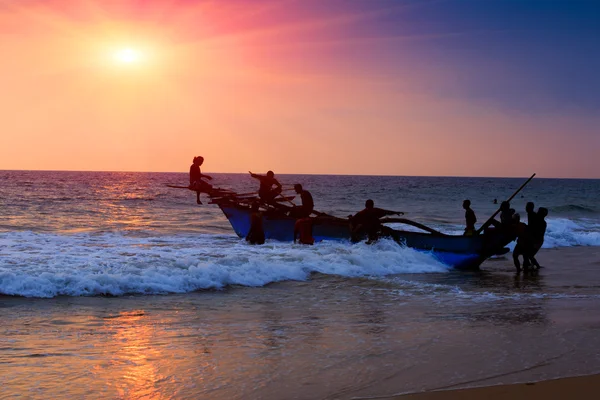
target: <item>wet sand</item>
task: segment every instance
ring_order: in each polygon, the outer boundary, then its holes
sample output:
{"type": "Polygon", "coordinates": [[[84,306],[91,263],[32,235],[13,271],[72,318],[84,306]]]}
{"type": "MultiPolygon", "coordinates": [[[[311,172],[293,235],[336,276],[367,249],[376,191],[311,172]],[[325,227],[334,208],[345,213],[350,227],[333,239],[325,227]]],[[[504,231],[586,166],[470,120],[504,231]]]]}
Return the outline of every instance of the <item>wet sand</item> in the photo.
{"type": "Polygon", "coordinates": [[[502,385],[479,388],[430,392],[393,397],[393,399],[400,400],[452,400],[456,399],[467,400],[477,400],[481,399],[494,400],[506,399],[517,400],[541,399],[548,400],[577,399],[597,399],[600,392],[600,375],[591,375],[587,376],[564,378],[540,382],[536,382],[508,385],[502,385]]]}

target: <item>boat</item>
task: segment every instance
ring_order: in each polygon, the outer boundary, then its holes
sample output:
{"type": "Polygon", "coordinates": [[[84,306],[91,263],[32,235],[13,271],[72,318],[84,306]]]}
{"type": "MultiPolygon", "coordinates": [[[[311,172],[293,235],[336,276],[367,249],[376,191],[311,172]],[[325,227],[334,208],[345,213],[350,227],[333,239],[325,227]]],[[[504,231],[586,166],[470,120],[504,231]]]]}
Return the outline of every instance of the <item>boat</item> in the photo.
{"type": "MultiPolygon", "coordinates": [[[[394,229],[387,227],[383,230],[383,237],[387,237],[404,246],[417,250],[430,253],[441,262],[456,269],[477,269],[485,260],[494,255],[505,253],[507,244],[514,240],[514,236],[509,232],[504,232],[499,229],[489,229],[479,235],[469,236],[445,234],[414,221],[402,218],[389,218],[381,220],[382,224],[392,223],[408,225],[422,230],[422,232],[394,229]]],[[[352,241],[349,220],[327,215],[322,215],[313,218],[313,236],[316,241],[352,241]]],[[[282,214],[268,208],[262,215],[265,238],[285,242],[292,242],[294,238],[294,227],[297,219],[282,214]]],[[[236,234],[241,238],[245,238],[249,232],[252,211],[249,205],[230,200],[221,199],[213,202],[217,204],[228,220],[236,234]]]]}
{"type": "MultiPolygon", "coordinates": [[[[498,210],[477,230],[476,234],[470,236],[445,234],[417,222],[402,218],[385,218],[380,221],[383,225],[380,236],[390,238],[399,244],[416,250],[430,253],[441,262],[456,269],[478,269],[485,260],[495,255],[505,254],[509,250],[506,246],[517,238],[509,229],[491,227],[498,210]],[[420,231],[396,229],[386,226],[387,223],[404,224],[420,230],[420,231]]],[[[252,204],[259,204],[262,209],[261,213],[265,238],[285,242],[292,242],[294,238],[294,229],[297,219],[288,215],[283,210],[285,205],[267,204],[263,202],[253,193],[244,193],[240,194],[224,189],[215,189],[207,193],[211,199],[210,204],[216,204],[227,218],[236,234],[241,238],[246,238],[251,228],[252,204]]],[[[316,217],[312,217],[312,234],[316,242],[327,240],[350,242],[358,238],[351,238],[350,220],[333,216],[313,210],[316,217]]],[[[507,201],[512,200],[533,178],[537,174],[533,174],[507,201]]],[[[293,197],[280,195],[278,202],[290,202],[293,197]]],[[[193,188],[182,186],[187,189],[194,190],[193,188]]]]}

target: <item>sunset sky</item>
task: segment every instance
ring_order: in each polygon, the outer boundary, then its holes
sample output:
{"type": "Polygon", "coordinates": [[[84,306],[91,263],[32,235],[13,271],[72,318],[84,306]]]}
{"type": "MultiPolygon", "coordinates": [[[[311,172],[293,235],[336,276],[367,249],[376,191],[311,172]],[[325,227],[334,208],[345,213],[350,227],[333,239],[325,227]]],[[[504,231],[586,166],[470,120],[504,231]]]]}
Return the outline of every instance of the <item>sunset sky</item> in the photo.
{"type": "Polygon", "coordinates": [[[0,0],[0,169],[127,171],[187,171],[194,155],[205,156],[204,172],[264,172],[270,168],[277,173],[479,176],[523,176],[600,178],[600,1],[566,0],[159,0],[0,0]]]}

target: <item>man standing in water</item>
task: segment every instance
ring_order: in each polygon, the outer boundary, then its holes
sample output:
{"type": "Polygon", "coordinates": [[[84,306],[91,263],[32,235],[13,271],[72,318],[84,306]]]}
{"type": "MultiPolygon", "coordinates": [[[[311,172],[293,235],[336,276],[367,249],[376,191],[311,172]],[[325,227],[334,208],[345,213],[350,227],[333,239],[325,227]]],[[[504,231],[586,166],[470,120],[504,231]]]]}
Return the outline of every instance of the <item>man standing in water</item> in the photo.
{"type": "Polygon", "coordinates": [[[264,244],[265,240],[265,235],[263,227],[262,214],[259,210],[259,204],[257,201],[252,204],[251,211],[252,211],[250,219],[250,228],[245,240],[251,244],[256,245],[256,244],[260,245],[264,244]]]}
{"type": "Polygon", "coordinates": [[[526,205],[525,209],[527,214],[528,222],[528,226],[532,227],[535,225],[536,221],[537,214],[534,210],[534,203],[529,201],[526,205]]]}
{"type": "Polygon", "coordinates": [[[519,256],[523,256],[523,267],[527,269],[531,263],[530,259],[532,252],[531,236],[527,225],[520,221],[520,215],[517,213],[513,215],[514,234],[517,236],[517,242],[513,251],[513,261],[518,273],[521,271],[521,265],[519,260],[519,256]]]}
{"type": "Polygon", "coordinates": [[[475,224],[477,221],[474,211],[470,207],[471,203],[468,199],[463,201],[463,207],[466,211],[465,212],[466,227],[464,233],[465,236],[472,236],[476,233],[475,224]]]}
{"type": "Polygon", "coordinates": [[[528,202],[525,208],[528,219],[524,235],[528,236],[528,240],[526,246],[524,247],[529,256],[524,258],[523,266],[526,270],[531,264],[530,258],[533,258],[534,252],[534,246],[532,237],[536,228],[537,220],[537,214],[534,210],[535,207],[533,202],[528,202]]]}
{"type": "Polygon", "coordinates": [[[350,217],[351,231],[352,241],[359,241],[360,233],[365,232],[367,233],[368,239],[367,244],[371,244],[378,239],[380,230],[382,229],[380,218],[389,215],[402,215],[405,213],[392,211],[374,207],[374,200],[368,199],[365,203],[365,208],[354,215],[350,217]]]}
{"type": "Polygon", "coordinates": [[[532,243],[531,256],[530,255],[531,262],[536,268],[540,268],[540,266],[534,256],[535,256],[542,246],[544,241],[547,224],[545,218],[548,214],[548,210],[541,206],[538,210],[535,220],[536,221],[530,232],[531,232],[532,243]]]}
{"type": "Polygon", "coordinates": [[[201,155],[193,158],[193,163],[190,168],[190,184],[189,188],[196,191],[197,197],[197,204],[202,204],[200,197],[200,192],[207,192],[212,189],[212,185],[202,180],[203,177],[210,180],[214,179],[210,176],[201,173],[200,167],[203,163],[204,159],[201,155]]]}
{"type": "Polygon", "coordinates": [[[294,244],[299,239],[300,244],[313,245],[315,240],[312,234],[313,222],[312,218],[307,217],[298,219],[295,223],[294,230],[294,244]]]}

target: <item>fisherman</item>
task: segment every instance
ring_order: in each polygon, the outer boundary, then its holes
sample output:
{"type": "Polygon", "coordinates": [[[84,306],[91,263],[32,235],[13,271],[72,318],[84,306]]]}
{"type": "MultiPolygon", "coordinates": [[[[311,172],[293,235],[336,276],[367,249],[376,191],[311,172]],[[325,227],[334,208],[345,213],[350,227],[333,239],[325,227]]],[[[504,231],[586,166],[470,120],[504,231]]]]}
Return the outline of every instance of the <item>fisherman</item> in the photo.
{"type": "Polygon", "coordinates": [[[368,236],[367,244],[371,244],[378,239],[380,230],[382,229],[380,218],[389,215],[402,215],[405,213],[392,211],[374,207],[374,200],[368,199],[365,203],[365,208],[354,215],[349,217],[350,219],[352,240],[355,242],[359,241],[359,234],[362,232],[366,232],[368,236]]]}
{"type": "Polygon", "coordinates": [[[532,245],[528,227],[526,224],[520,221],[520,215],[516,212],[513,216],[513,225],[515,234],[517,238],[517,242],[513,251],[513,261],[518,273],[521,271],[521,265],[519,260],[519,256],[523,256],[523,267],[526,268],[531,264],[532,245]]]}
{"type": "Polygon", "coordinates": [[[464,232],[464,236],[472,236],[476,234],[475,224],[477,221],[474,211],[470,208],[471,202],[467,199],[463,201],[463,207],[466,211],[465,212],[466,227],[464,232]]]}
{"type": "MultiPolygon", "coordinates": [[[[527,216],[528,221],[526,230],[528,238],[529,238],[528,243],[529,248],[527,250],[530,255],[533,255],[534,252],[532,239],[533,233],[536,229],[536,224],[538,219],[537,214],[534,210],[535,206],[533,202],[527,202],[525,209],[527,216]]],[[[523,262],[523,266],[526,270],[531,264],[530,257],[526,257],[523,262]]]]}
{"type": "Polygon", "coordinates": [[[273,204],[276,197],[281,194],[282,190],[282,185],[275,179],[273,171],[268,171],[266,175],[267,176],[255,174],[249,171],[250,175],[254,178],[260,180],[260,185],[258,193],[260,198],[266,203],[273,204]],[[272,187],[275,186],[275,188],[272,187]]]}
{"type": "Polygon", "coordinates": [[[246,241],[253,245],[257,244],[260,245],[264,244],[265,240],[265,236],[263,226],[262,214],[259,210],[259,204],[257,200],[252,204],[251,211],[252,211],[250,219],[250,229],[246,237],[246,241]]]}
{"type": "Polygon", "coordinates": [[[532,245],[531,254],[531,262],[536,268],[540,268],[539,264],[535,258],[535,256],[542,246],[544,241],[547,225],[545,218],[548,214],[548,210],[541,206],[538,210],[535,221],[536,221],[531,230],[532,245]]]}
{"type": "Polygon", "coordinates": [[[197,197],[197,204],[202,204],[200,197],[200,192],[207,192],[212,189],[212,185],[202,180],[203,177],[210,180],[214,179],[210,176],[202,173],[200,167],[203,163],[204,159],[201,155],[193,158],[193,164],[191,165],[189,174],[190,176],[190,184],[189,188],[196,191],[197,197]]]}
{"type": "Polygon", "coordinates": [[[301,196],[302,205],[293,207],[290,211],[289,216],[297,218],[304,218],[309,217],[312,212],[313,212],[314,206],[313,198],[310,192],[306,190],[304,190],[301,184],[295,184],[294,187],[295,192],[301,196]]]}
{"type": "Polygon", "coordinates": [[[500,210],[501,211],[500,218],[500,224],[505,227],[510,225],[512,222],[512,216],[514,215],[515,211],[515,210],[510,208],[510,204],[508,201],[504,201],[501,203],[500,210]]]}
{"type": "Polygon", "coordinates": [[[537,214],[534,210],[534,206],[535,207],[533,202],[528,202],[526,205],[525,210],[527,214],[528,222],[527,226],[532,227],[535,225],[536,221],[537,214]]]}
{"type": "Polygon", "coordinates": [[[314,244],[315,240],[312,234],[313,218],[308,217],[298,219],[295,223],[294,230],[294,244],[299,237],[299,241],[301,244],[312,245],[314,244]]]}

